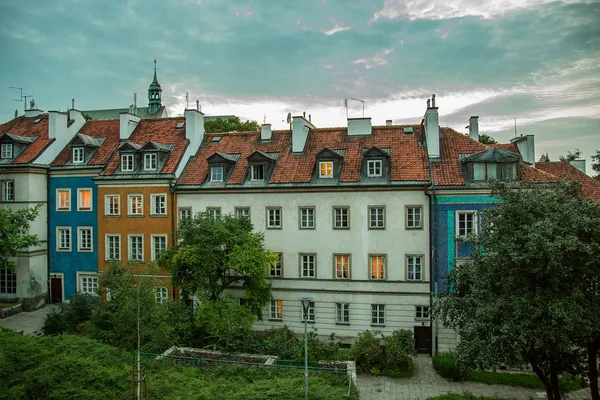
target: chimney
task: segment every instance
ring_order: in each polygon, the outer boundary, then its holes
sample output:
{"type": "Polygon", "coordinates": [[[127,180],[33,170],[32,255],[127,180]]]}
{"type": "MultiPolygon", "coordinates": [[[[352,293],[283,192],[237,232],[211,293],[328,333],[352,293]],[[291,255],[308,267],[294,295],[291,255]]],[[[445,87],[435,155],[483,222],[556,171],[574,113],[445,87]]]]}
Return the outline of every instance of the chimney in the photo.
{"type": "Polygon", "coordinates": [[[68,115],[66,112],[54,111],[48,111],[49,117],[49,139],[55,139],[64,135],[67,131],[68,115]]]}
{"type": "Polygon", "coordinates": [[[270,141],[272,136],[271,125],[272,124],[264,124],[262,125],[261,126],[261,131],[260,140],[263,141],[270,141]]]}
{"type": "Polygon", "coordinates": [[[55,159],[58,154],[68,143],[79,130],[85,125],[86,121],[81,112],[77,110],[71,110],[67,113],[56,111],[48,111],[49,116],[48,137],[54,140],[50,146],[46,148],[36,161],[42,164],[50,163],[55,159]]]}
{"type": "Polygon", "coordinates": [[[580,171],[585,174],[586,172],[586,160],[584,159],[581,159],[577,160],[573,160],[568,163],[580,171]]]}
{"type": "Polygon", "coordinates": [[[535,150],[534,135],[522,135],[511,139],[510,143],[515,143],[522,157],[524,162],[531,164],[535,167],[535,150]]]}
{"type": "Polygon", "coordinates": [[[386,120],[386,126],[391,126],[393,123],[394,122],[390,119],[388,120],[386,120]]]}
{"type": "Polygon", "coordinates": [[[132,133],[141,119],[137,116],[128,112],[121,112],[120,115],[120,139],[127,140],[132,133]]]}
{"type": "Polygon", "coordinates": [[[314,129],[316,128],[311,122],[307,120],[302,116],[293,116],[292,119],[292,152],[303,152],[307,139],[308,135],[310,129],[314,129]]]}
{"type": "Polygon", "coordinates": [[[74,106],[75,100],[76,99],[72,98],[72,105],[71,109],[72,109],[76,108],[74,106]]]}
{"type": "Polygon", "coordinates": [[[370,117],[364,118],[348,118],[348,136],[371,135],[372,131],[371,119],[370,117]]]}
{"type": "Polygon", "coordinates": [[[469,120],[469,135],[472,140],[479,141],[479,137],[478,116],[471,116],[469,120]]]}
{"type": "Polygon", "coordinates": [[[205,131],[204,124],[204,114],[196,109],[187,109],[184,111],[185,121],[185,130],[186,138],[190,140],[192,147],[196,143],[201,143],[204,138],[205,131]]]}
{"type": "MultiPolygon", "coordinates": [[[[36,108],[31,109],[25,110],[25,112],[24,114],[26,118],[31,118],[39,116],[42,112],[43,111],[36,108]]],[[[15,118],[17,116],[18,110],[15,114],[15,118]]]]}
{"type": "Polygon", "coordinates": [[[199,111],[200,111],[199,100],[196,100],[196,110],[199,111]]]}
{"type": "Polygon", "coordinates": [[[424,126],[426,137],[428,156],[432,161],[437,161],[440,157],[440,147],[439,140],[440,142],[439,122],[438,109],[435,105],[435,93],[431,100],[427,99],[427,109],[422,123],[424,126]]]}

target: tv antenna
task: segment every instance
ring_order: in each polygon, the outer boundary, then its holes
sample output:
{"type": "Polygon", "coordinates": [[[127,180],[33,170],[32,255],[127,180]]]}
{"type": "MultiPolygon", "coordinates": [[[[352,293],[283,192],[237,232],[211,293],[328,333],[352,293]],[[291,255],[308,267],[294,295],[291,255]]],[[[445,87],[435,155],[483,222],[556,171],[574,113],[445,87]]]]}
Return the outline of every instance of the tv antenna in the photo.
{"type": "Polygon", "coordinates": [[[189,95],[187,91],[185,96],[186,102],[186,109],[190,108],[189,107],[189,95]]]}
{"type": "Polygon", "coordinates": [[[292,130],[292,117],[291,113],[288,113],[287,116],[286,120],[287,122],[290,126],[290,130],[292,130]]]}
{"type": "Polygon", "coordinates": [[[20,91],[20,98],[18,99],[11,99],[14,101],[23,102],[24,104],[24,109],[26,112],[27,108],[27,98],[31,98],[34,96],[32,95],[23,95],[23,93],[24,89],[19,87],[12,87],[12,86],[8,88],[10,88],[15,89],[20,91]]]}
{"type": "MultiPolygon", "coordinates": [[[[360,99],[354,98],[350,98],[350,100],[352,100],[357,101],[362,103],[362,116],[364,119],[364,111],[365,101],[360,99]]],[[[348,98],[345,98],[344,101],[344,106],[346,109],[346,113],[348,119],[348,98]]]]}
{"type": "Polygon", "coordinates": [[[514,129],[515,137],[517,137],[517,124],[516,120],[517,120],[515,116],[514,121],[514,129]]]}

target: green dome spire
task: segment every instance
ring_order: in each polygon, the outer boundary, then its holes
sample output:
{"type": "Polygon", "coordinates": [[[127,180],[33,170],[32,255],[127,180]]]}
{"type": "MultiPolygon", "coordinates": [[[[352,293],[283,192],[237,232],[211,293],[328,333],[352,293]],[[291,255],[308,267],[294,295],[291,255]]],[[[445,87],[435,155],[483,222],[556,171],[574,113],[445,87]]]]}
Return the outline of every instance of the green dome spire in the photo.
{"type": "Polygon", "coordinates": [[[154,75],[153,80],[148,89],[149,111],[152,114],[158,111],[161,107],[161,94],[162,90],[160,84],[158,83],[156,71],[156,58],[154,61],[154,75]]]}

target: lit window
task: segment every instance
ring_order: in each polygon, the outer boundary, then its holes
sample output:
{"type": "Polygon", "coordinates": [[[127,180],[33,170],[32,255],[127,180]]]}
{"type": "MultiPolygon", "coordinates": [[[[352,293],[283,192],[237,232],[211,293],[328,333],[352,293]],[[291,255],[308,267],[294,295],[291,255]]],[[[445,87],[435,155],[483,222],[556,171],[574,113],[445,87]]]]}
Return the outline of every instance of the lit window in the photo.
{"type": "Polygon", "coordinates": [[[411,207],[406,207],[406,225],[407,229],[417,229],[422,228],[422,207],[411,207]]]}
{"type": "Polygon", "coordinates": [[[78,189],[78,210],[83,211],[88,211],[92,210],[92,189],[78,189]]]}
{"type": "Polygon", "coordinates": [[[144,260],[143,251],[143,235],[129,235],[129,260],[136,261],[140,262],[144,260]]]}
{"type": "Polygon", "coordinates": [[[125,154],[121,155],[121,171],[126,172],[130,172],[134,170],[134,155],[132,154],[125,154]]]}
{"type": "Polygon", "coordinates": [[[120,196],[118,195],[106,195],[105,198],[105,215],[110,215],[114,216],[116,215],[120,215],[120,196]]]}
{"type": "Polygon", "coordinates": [[[422,272],[423,274],[422,256],[415,256],[411,255],[407,257],[407,280],[423,280],[422,272]]]}
{"type": "Polygon", "coordinates": [[[258,165],[251,165],[251,180],[254,181],[263,181],[264,179],[264,165],[260,164],[258,165]]]}
{"type": "Polygon", "coordinates": [[[97,295],[98,291],[98,277],[94,276],[80,276],[80,292],[87,294],[97,295]]]}
{"type": "Polygon", "coordinates": [[[349,229],[349,207],[333,207],[333,214],[334,212],[333,219],[334,229],[349,229]]]}
{"type": "Polygon", "coordinates": [[[236,207],[235,209],[237,219],[238,218],[250,218],[250,208],[248,207],[236,207]]]}
{"type": "Polygon", "coordinates": [[[476,222],[477,218],[477,215],[475,211],[469,211],[465,212],[457,212],[457,236],[462,237],[466,237],[472,234],[477,234],[477,226],[476,222]]]}
{"type": "Polygon", "coordinates": [[[106,260],[121,260],[120,253],[120,235],[106,235],[106,260]]]}
{"type": "Polygon", "coordinates": [[[141,195],[129,195],[128,197],[129,203],[128,215],[143,215],[143,196],[141,195]]]}
{"type": "Polygon", "coordinates": [[[367,163],[367,176],[370,177],[377,177],[382,176],[382,161],[380,160],[368,160],[367,163]]]}
{"type": "Polygon", "coordinates": [[[319,177],[322,178],[333,178],[333,162],[331,161],[323,161],[319,163],[319,177]]]}
{"type": "Polygon", "coordinates": [[[372,304],[371,307],[371,325],[385,325],[385,305],[381,304],[372,304]]]}
{"type": "Polygon", "coordinates": [[[221,216],[221,208],[219,207],[208,207],[207,210],[208,217],[215,220],[220,218],[221,216]]]}
{"type": "Polygon", "coordinates": [[[60,211],[69,211],[70,209],[70,189],[57,189],[57,210],[60,211]]]}
{"type": "Polygon", "coordinates": [[[80,147],[76,147],[78,148],[73,148],[72,157],[72,162],[75,163],[83,163],[84,161],[84,148],[80,147]]]}
{"type": "MultiPolygon", "coordinates": [[[[309,322],[315,322],[315,302],[311,301],[308,306],[307,313],[307,317],[306,321],[309,322]]],[[[304,309],[302,305],[301,306],[301,321],[304,322],[305,318],[304,309]]]]}
{"type": "Polygon", "coordinates": [[[155,295],[155,299],[157,304],[165,304],[168,300],[168,289],[165,287],[155,287],[154,289],[155,295]]]}
{"type": "Polygon", "coordinates": [[[10,144],[2,144],[1,147],[1,158],[4,159],[12,159],[13,157],[13,145],[9,143],[10,144]]]}
{"type": "Polygon", "coordinates": [[[347,303],[336,303],[336,323],[339,324],[349,324],[349,304],[347,303]]]}
{"type": "Polygon", "coordinates": [[[369,207],[369,229],[385,229],[385,211],[384,207],[369,207]]]}
{"type": "Polygon", "coordinates": [[[146,153],[148,154],[144,154],[144,170],[156,170],[157,166],[157,154],[155,153],[146,153]]]}
{"type": "Polygon", "coordinates": [[[5,267],[0,267],[0,294],[16,294],[16,281],[17,283],[16,273],[12,271],[5,267]]]}
{"type": "Polygon", "coordinates": [[[429,319],[429,306],[420,305],[416,305],[418,306],[415,306],[415,319],[421,320],[425,319],[429,319]]]}
{"type": "Polygon", "coordinates": [[[8,181],[2,181],[2,191],[1,196],[2,194],[1,200],[5,202],[7,202],[14,201],[14,197],[15,191],[14,181],[10,180],[11,181],[7,180],[8,181]]]}
{"type": "Polygon", "coordinates": [[[57,227],[57,251],[71,251],[71,227],[57,227]]]}
{"type": "Polygon", "coordinates": [[[306,278],[316,278],[316,256],[313,254],[303,254],[300,256],[301,262],[301,277],[306,278]]]}
{"type": "Polygon", "coordinates": [[[210,168],[211,173],[211,177],[210,181],[213,182],[222,182],[223,180],[223,166],[214,166],[210,168]]]}
{"type": "Polygon", "coordinates": [[[270,319],[275,320],[281,320],[282,318],[282,300],[271,300],[270,305],[270,319]]]}
{"type": "Polygon", "coordinates": [[[89,252],[93,250],[92,243],[92,227],[78,227],[78,251],[83,252],[89,252]]]}
{"type": "Polygon", "coordinates": [[[335,255],[335,269],[336,279],[349,279],[350,263],[350,255],[335,255]]]}
{"type": "Polygon", "coordinates": [[[385,256],[370,256],[371,272],[371,280],[385,280],[385,256]]]}
{"type": "Polygon", "coordinates": [[[274,267],[269,269],[269,276],[273,278],[278,278],[282,277],[283,273],[283,253],[278,253],[278,258],[277,262],[274,267]]]}
{"type": "Polygon", "coordinates": [[[167,204],[166,206],[167,199],[166,195],[162,194],[158,195],[151,195],[151,215],[166,215],[167,213],[167,204]]]}
{"type": "Polygon", "coordinates": [[[300,208],[300,229],[314,229],[315,227],[315,209],[313,208],[300,208]]]}
{"type": "Polygon", "coordinates": [[[282,208],[279,207],[275,208],[267,208],[267,229],[281,229],[282,226],[281,221],[281,209],[282,208]]]}
{"type": "Polygon", "coordinates": [[[152,261],[154,261],[159,257],[160,253],[164,252],[167,248],[167,236],[165,235],[153,235],[152,238],[152,261]]]}

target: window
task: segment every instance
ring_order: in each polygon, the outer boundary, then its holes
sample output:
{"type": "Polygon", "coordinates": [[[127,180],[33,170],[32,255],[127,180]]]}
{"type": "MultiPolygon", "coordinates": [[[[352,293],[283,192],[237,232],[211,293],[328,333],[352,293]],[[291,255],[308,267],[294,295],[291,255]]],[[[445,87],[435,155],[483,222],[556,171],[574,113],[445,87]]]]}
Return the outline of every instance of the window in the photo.
{"type": "Polygon", "coordinates": [[[422,256],[410,255],[407,258],[407,280],[422,280],[423,278],[422,274],[423,274],[422,256]]]}
{"type": "Polygon", "coordinates": [[[140,262],[144,260],[143,249],[143,235],[129,235],[129,260],[136,261],[140,262]]]}
{"type": "Polygon", "coordinates": [[[270,305],[270,319],[273,320],[281,320],[282,318],[282,300],[271,300],[270,305]]]}
{"type": "Polygon", "coordinates": [[[300,254],[301,270],[301,278],[316,278],[316,255],[312,254],[300,254]]]}
{"type": "Polygon", "coordinates": [[[78,227],[78,251],[83,252],[89,252],[93,250],[92,239],[92,227],[78,227]]]}
{"type": "Polygon", "coordinates": [[[369,207],[369,229],[385,229],[385,207],[369,207]]]}
{"type": "Polygon", "coordinates": [[[155,153],[146,153],[148,154],[144,154],[144,170],[156,170],[157,166],[157,154],[155,153]]]}
{"type": "Polygon", "coordinates": [[[152,235],[152,253],[151,257],[152,261],[155,261],[160,254],[160,253],[165,251],[167,248],[167,236],[165,235],[152,235]]]}
{"type": "Polygon", "coordinates": [[[336,324],[349,324],[349,304],[347,303],[336,303],[336,324]]]}
{"type": "Polygon", "coordinates": [[[105,198],[105,215],[112,215],[110,216],[120,215],[120,196],[118,195],[106,195],[105,198]]]}
{"type": "Polygon", "coordinates": [[[81,211],[91,211],[92,209],[92,189],[87,188],[85,189],[78,189],[78,210],[81,211]]]}
{"type": "Polygon", "coordinates": [[[219,207],[207,207],[207,212],[208,216],[212,219],[219,219],[221,216],[221,208],[219,207]]]}
{"type": "Polygon", "coordinates": [[[70,211],[70,189],[57,189],[57,211],[70,211]]]}
{"type": "Polygon", "coordinates": [[[282,228],[281,213],[281,207],[268,207],[267,210],[267,229],[280,229],[282,228]]]}
{"type": "Polygon", "coordinates": [[[143,215],[143,196],[141,195],[128,195],[128,199],[129,205],[128,214],[131,215],[143,215]]]}
{"type": "Polygon", "coordinates": [[[164,194],[158,194],[156,195],[151,195],[151,215],[166,215],[167,213],[167,196],[164,194]]]}
{"type": "Polygon", "coordinates": [[[237,218],[250,218],[250,208],[248,207],[236,207],[235,209],[235,213],[237,218]]]}
{"type": "Polygon", "coordinates": [[[2,144],[1,147],[1,158],[4,159],[12,159],[13,157],[13,145],[9,143],[10,144],[2,144]]]}
{"type": "MultiPolygon", "coordinates": [[[[307,311],[307,317],[309,317],[305,320],[310,323],[311,322],[315,322],[315,304],[312,300],[309,304],[307,311]]],[[[301,321],[304,322],[305,318],[304,309],[302,305],[300,305],[301,315],[301,321]]]]}
{"type": "Polygon", "coordinates": [[[16,294],[16,284],[17,280],[16,277],[16,273],[4,267],[0,267],[0,294],[16,294]]]}
{"type": "Polygon", "coordinates": [[[78,148],[73,148],[72,155],[72,163],[83,163],[84,161],[84,148],[80,147],[76,147],[78,148]]]}
{"type": "Polygon", "coordinates": [[[314,207],[302,207],[299,209],[300,217],[300,229],[315,229],[315,211],[314,207]]]}
{"type": "Polygon", "coordinates": [[[350,255],[334,255],[335,271],[335,275],[336,279],[349,279],[350,275],[350,255]]]}
{"type": "Polygon", "coordinates": [[[517,163],[487,163],[477,162],[473,164],[473,180],[478,181],[486,181],[494,179],[513,180],[517,178],[517,163]]]}
{"type": "Polygon", "coordinates": [[[211,174],[210,182],[222,182],[223,180],[223,166],[214,166],[210,168],[211,174]]]}
{"type": "Polygon", "coordinates": [[[126,172],[130,172],[134,170],[134,155],[132,154],[125,154],[121,155],[121,171],[126,172]]]}
{"type": "Polygon", "coordinates": [[[15,190],[14,181],[12,180],[5,180],[7,181],[2,181],[2,191],[1,196],[2,194],[1,200],[5,202],[15,201],[14,200],[15,190]]]}
{"type": "Polygon", "coordinates": [[[251,180],[254,181],[263,181],[264,179],[264,166],[263,164],[260,164],[256,165],[251,165],[251,180]]]}
{"type": "Polygon", "coordinates": [[[276,264],[274,268],[270,268],[269,271],[269,276],[273,278],[281,278],[283,274],[283,253],[278,253],[278,259],[276,264]]]}
{"type": "Polygon", "coordinates": [[[429,306],[420,305],[416,305],[418,306],[415,306],[415,319],[423,320],[424,319],[429,319],[429,306]]]}
{"type": "Polygon", "coordinates": [[[422,229],[422,206],[407,206],[406,209],[406,229],[422,229]]]}
{"type": "Polygon", "coordinates": [[[469,211],[465,212],[457,212],[457,236],[462,237],[466,237],[472,234],[476,234],[476,211],[469,211]]]}
{"type": "Polygon", "coordinates": [[[79,275],[80,292],[87,294],[98,295],[98,277],[93,276],[79,275]]]}
{"type": "Polygon", "coordinates": [[[371,280],[385,280],[385,256],[370,256],[371,274],[371,280]]]}
{"type": "Polygon", "coordinates": [[[167,302],[168,298],[168,289],[165,287],[156,287],[154,288],[156,303],[159,304],[164,304],[167,302]]]}
{"type": "Polygon", "coordinates": [[[385,325],[385,305],[381,304],[372,304],[371,307],[371,325],[385,325]]]}
{"type": "Polygon", "coordinates": [[[367,163],[367,176],[370,177],[378,177],[382,176],[382,160],[368,160],[367,163]]]}
{"type": "Polygon", "coordinates": [[[71,251],[71,227],[57,227],[57,251],[71,251]]]}
{"type": "Polygon", "coordinates": [[[323,161],[319,163],[319,177],[322,178],[333,178],[333,161],[323,161]]]}
{"type": "Polygon", "coordinates": [[[105,246],[106,252],[106,260],[121,260],[120,253],[120,235],[110,235],[106,234],[106,242],[105,246]]]}
{"type": "Polygon", "coordinates": [[[187,207],[185,208],[179,208],[179,219],[180,221],[184,219],[191,219],[192,213],[192,211],[191,207],[187,207]]]}
{"type": "Polygon", "coordinates": [[[349,207],[333,207],[333,225],[334,229],[349,229],[349,207]]]}

